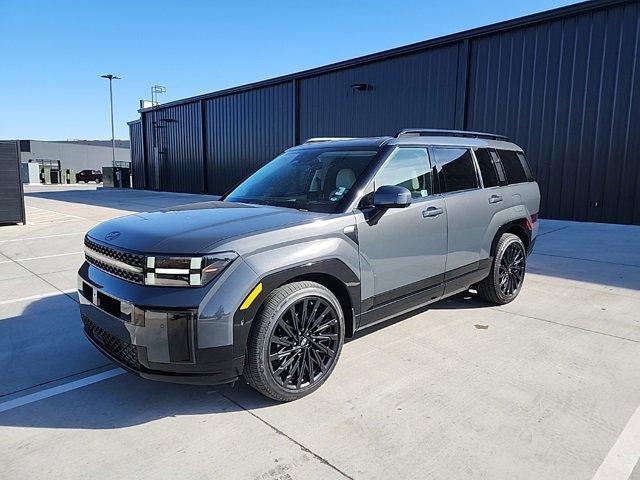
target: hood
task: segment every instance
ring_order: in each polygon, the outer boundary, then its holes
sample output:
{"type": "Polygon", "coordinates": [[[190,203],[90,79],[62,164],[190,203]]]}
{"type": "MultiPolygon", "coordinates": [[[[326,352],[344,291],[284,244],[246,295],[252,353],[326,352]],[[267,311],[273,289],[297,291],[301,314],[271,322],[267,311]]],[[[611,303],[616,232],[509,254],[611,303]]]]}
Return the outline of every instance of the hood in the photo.
{"type": "Polygon", "coordinates": [[[192,204],[150,212],[144,212],[114,219],[101,223],[89,231],[89,237],[101,243],[143,253],[172,254],[187,254],[206,253],[208,247],[230,238],[310,222],[327,214],[304,212],[288,208],[215,201],[192,204]]]}

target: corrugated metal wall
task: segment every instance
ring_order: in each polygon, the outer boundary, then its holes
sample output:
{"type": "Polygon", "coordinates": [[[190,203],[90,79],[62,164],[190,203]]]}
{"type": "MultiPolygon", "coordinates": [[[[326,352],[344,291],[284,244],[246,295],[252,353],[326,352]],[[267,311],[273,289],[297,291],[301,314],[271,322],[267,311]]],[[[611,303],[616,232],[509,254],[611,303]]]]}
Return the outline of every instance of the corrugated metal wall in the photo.
{"type": "Polygon", "coordinates": [[[638,46],[640,12],[638,2],[624,5],[484,37],[473,41],[471,47],[468,117],[467,125],[469,129],[504,133],[525,149],[541,189],[542,197],[542,216],[549,218],[640,224],[640,53],[638,46]]]}
{"type": "Polygon", "coordinates": [[[156,112],[153,122],[156,133],[155,140],[158,154],[158,164],[160,171],[160,189],[169,191],[182,192],[204,192],[203,163],[200,148],[201,144],[200,131],[201,114],[199,101],[183,105],[161,109],[156,112]]]}
{"type": "Polygon", "coordinates": [[[131,143],[130,149],[131,155],[133,182],[133,188],[138,189],[145,189],[144,178],[144,156],[142,130],[142,125],[141,121],[128,122],[129,127],[131,143]]]}
{"type": "Polygon", "coordinates": [[[144,181],[146,189],[157,190],[160,188],[158,161],[158,157],[156,145],[156,129],[153,128],[154,122],[154,118],[158,113],[154,111],[142,115],[141,121],[142,125],[143,142],[144,148],[144,165],[143,169],[145,177],[144,181]]]}
{"type": "Polygon", "coordinates": [[[541,217],[640,224],[640,50],[640,9],[638,1],[599,0],[524,19],[461,34],[343,64],[297,74],[229,92],[215,93],[142,113],[146,188],[220,194],[286,148],[313,136],[350,136],[387,135],[402,127],[464,128],[505,134],[525,148],[542,191],[541,217]],[[178,122],[152,129],[154,118],[175,118],[178,122]],[[159,145],[159,170],[156,166],[154,145],[159,145]]]}
{"type": "Polygon", "coordinates": [[[293,131],[294,126],[293,87],[291,82],[211,99],[204,102],[205,118],[205,148],[207,164],[208,191],[220,195],[287,148],[294,144],[293,131]]]}
{"type": "Polygon", "coordinates": [[[456,90],[456,79],[458,64],[458,44],[439,48],[303,79],[299,83],[300,127],[300,140],[315,136],[378,136],[389,135],[404,127],[418,126],[428,128],[453,128],[455,124],[456,90]],[[356,84],[365,89],[358,91],[356,84]]]}

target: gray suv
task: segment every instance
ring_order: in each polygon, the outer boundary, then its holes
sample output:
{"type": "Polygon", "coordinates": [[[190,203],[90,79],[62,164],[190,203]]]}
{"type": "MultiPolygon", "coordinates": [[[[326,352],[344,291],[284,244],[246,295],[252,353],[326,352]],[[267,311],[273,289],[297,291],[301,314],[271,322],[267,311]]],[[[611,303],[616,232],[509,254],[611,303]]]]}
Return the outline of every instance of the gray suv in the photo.
{"type": "Polygon", "coordinates": [[[337,362],[345,339],[375,324],[471,288],[492,304],[512,302],[522,288],[527,257],[536,239],[540,194],[521,148],[501,136],[476,132],[406,129],[391,137],[344,139],[312,139],[281,154],[218,201],[192,204],[148,213],[140,213],[104,222],[85,235],[86,261],[79,270],[80,309],[86,336],[100,351],[125,368],[145,378],[175,382],[214,384],[233,382],[242,376],[258,391],[278,401],[291,401],[313,392],[329,377],[337,362]]]}

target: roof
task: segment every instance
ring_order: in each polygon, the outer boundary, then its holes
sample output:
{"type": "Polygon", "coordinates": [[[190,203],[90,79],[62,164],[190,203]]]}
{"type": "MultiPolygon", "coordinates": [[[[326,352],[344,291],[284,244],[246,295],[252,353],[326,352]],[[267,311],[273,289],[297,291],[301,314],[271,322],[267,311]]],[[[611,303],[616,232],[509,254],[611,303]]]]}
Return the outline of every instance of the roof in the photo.
{"type": "Polygon", "coordinates": [[[526,26],[551,20],[573,16],[581,13],[599,10],[615,5],[634,2],[638,0],[591,0],[509,20],[420,42],[315,68],[269,79],[170,102],[154,107],[139,110],[139,112],[146,112],[158,109],[241,92],[294,80],[299,80],[312,76],[352,67],[421,51],[440,46],[526,26]]]}

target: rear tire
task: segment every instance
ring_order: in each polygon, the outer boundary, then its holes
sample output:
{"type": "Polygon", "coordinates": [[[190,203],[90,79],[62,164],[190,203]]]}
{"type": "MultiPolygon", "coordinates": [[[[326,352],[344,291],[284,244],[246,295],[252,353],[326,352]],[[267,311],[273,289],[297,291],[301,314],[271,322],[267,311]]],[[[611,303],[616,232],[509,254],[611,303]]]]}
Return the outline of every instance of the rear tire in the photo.
{"type": "Polygon", "coordinates": [[[505,233],[501,237],[497,245],[491,269],[489,275],[479,284],[477,289],[479,296],[488,301],[497,305],[503,305],[511,302],[517,297],[522,287],[524,281],[526,265],[526,250],[522,241],[518,236],[510,233],[505,233]]]}
{"type": "Polygon", "coordinates": [[[256,390],[266,396],[277,401],[286,402],[299,399],[318,389],[331,374],[338,360],[344,340],[344,316],[339,302],[333,293],[322,285],[309,281],[301,281],[284,285],[274,290],[266,299],[260,314],[254,320],[249,337],[244,372],[245,380],[256,390]]]}

